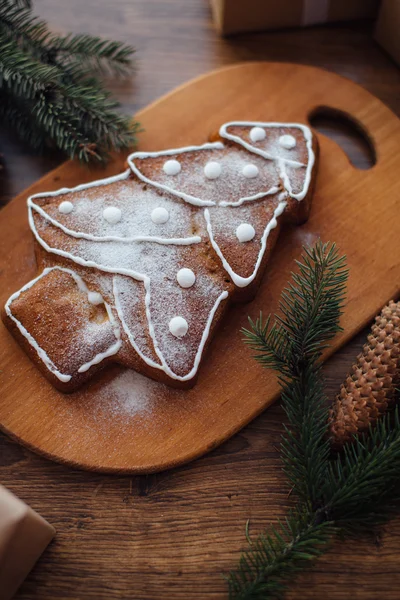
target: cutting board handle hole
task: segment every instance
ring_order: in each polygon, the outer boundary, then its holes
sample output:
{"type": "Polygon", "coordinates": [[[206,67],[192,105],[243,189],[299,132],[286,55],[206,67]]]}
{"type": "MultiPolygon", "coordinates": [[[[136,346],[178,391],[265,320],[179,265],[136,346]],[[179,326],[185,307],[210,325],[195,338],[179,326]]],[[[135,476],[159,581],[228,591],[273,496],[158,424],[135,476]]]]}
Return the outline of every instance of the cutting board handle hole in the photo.
{"type": "Polygon", "coordinates": [[[312,127],[338,144],[347,156],[350,162],[355,168],[365,170],[372,168],[377,162],[375,147],[371,136],[363,125],[349,114],[343,111],[326,106],[320,106],[312,110],[308,117],[310,123],[312,127]]]}

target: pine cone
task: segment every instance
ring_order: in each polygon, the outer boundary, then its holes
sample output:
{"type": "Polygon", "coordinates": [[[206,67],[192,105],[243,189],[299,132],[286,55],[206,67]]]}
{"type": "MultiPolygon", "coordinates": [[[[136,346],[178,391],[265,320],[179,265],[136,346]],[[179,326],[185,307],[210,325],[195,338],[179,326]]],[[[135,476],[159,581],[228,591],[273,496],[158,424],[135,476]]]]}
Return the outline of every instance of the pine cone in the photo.
{"type": "Polygon", "coordinates": [[[396,388],[400,383],[400,302],[390,301],[388,305],[384,307],[380,315],[375,318],[375,322],[360,355],[350,374],[342,385],[330,411],[330,419],[329,426],[332,445],[338,449],[352,439],[354,435],[367,431],[370,424],[373,425],[394,403],[396,392],[396,388]]]}

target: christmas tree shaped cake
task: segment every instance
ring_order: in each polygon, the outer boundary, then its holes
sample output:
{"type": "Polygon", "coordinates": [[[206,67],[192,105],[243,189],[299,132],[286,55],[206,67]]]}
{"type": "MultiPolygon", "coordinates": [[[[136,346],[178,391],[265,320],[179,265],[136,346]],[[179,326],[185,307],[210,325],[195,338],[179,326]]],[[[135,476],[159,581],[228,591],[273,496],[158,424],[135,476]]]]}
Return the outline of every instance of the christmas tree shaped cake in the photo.
{"type": "Polygon", "coordinates": [[[204,353],[231,299],[250,297],[255,292],[281,226],[286,219],[301,221],[308,214],[315,171],[315,142],[308,127],[292,125],[231,123],[221,127],[219,140],[202,145],[158,152],[132,154],[128,159],[129,169],[120,175],[67,190],[38,194],[28,199],[29,224],[35,238],[39,276],[8,299],[4,313],[5,322],[36,364],[55,386],[65,391],[76,389],[109,362],[117,362],[174,386],[193,386],[204,353]],[[295,140],[296,147],[280,149],[279,139],[285,137],[295,140]]]}

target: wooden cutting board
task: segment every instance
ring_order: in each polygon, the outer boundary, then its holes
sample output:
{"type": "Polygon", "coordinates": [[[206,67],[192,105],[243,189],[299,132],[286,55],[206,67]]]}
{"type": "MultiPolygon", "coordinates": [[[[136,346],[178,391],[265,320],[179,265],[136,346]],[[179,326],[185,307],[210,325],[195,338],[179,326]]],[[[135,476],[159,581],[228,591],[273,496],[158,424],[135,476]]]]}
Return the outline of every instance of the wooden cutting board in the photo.
{"type": "MultiPolygon", "coordinates": [[[[255,318],[261,309],[266,314],[274,310],[303,244],[312,243],[318,238],[337,242],[341,252],[347,254],[350,273],[346,311],[342,321],[344,332],[335,339],[331,352],[337,349],[368,323],[382,305],[399,293],[400,270],[399,251],[400,229],[400,121],[384,104],[356,84],[331,73],[314,68],[288,64],[246,63],[213,72],[188,83],[162,98],[136,115],[145,130],[140,136],[139,150],[156,150],[202,143],[227,120],[294,121],[307,123],[309,116],[317,107],[326,106],[347,113],[366,134],[375,148],[378,163],[367,172],[355,169],[339,146],[320,134],[321,158],[311,218],[304,226],[283,231],[256,299],[249,304],[236,306],[229,312],[208,353],[195,388],[189,391],[176,391],[116,367],[109,369],[83,391],[68,396],[58,392],[43,378],[5,328],[0,323],[0,428],[28,447],[56,461],[96,471],[126,473],[150,473],[185,463],[207,452],[235,433],[274,401],[278,394],[276,376],[258,366],[241,340],[240,328],[246,325],[248,314],[255,318]]],[[[67,187],[114,174],[123,169],[125,155],[113,160],[106,170],[90,169],[68,162],[47,175],[13,200],[0,214],[0,303],[36,274],[32,240],[27,221],[26,198],[33,193],[67,187]]]]}

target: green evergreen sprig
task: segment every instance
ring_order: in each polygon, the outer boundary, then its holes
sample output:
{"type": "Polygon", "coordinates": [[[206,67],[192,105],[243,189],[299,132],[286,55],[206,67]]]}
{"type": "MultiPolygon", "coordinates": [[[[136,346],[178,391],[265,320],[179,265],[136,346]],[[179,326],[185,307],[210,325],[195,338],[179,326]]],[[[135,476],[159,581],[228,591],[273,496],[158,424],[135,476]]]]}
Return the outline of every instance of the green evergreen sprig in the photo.
{"type": "Polygon", "coordinates": [[[335,245],[317,244],[315,248],[305,248],[303,262],[296,262],[300,272],[292,275],[293,280],[283,292],[280,304],[281,316],[277,316],[274,324],[270,327],[270,317],[263,323],[262,314],[254,324],[250,319],[251,330],[244,330],[245,341],[256,352],[255,357],[263,366],[277,370],[280,376],[283,406],[288,418],[289,425],[283,438],[282,449],[285,471],[291,485],[303,501],[310,501],[313,506],[320,504],[320,496],[326,462],[329,452],[329,443],[325,436],[328,417],[327,400],[324,393],[319,361],[321,354],[327,343],[340,329],[339,322],[347,277],[344,257],[339,257],[335,245]]]}
{"type": "Polygon", "coordinates": [[[229,587],[229,597],[238,600],[261,600],[265,598],[281,598],[286,589],[286,581],[298,572],[306,567],[323,553],[334,532],[334,527],[329,522],[317,523],[313,522],[307,510],[296,509],[289,514],[283,523],[270,527],[269,531],[262,534],[253,542],[248,550],[242,553],[237,570],[231,572],[228,579],[229,587]]]}
{"type": "Polygon", "coordinates": [[[129,45],[84,34],[60,36],[52,34],[46,23],[33,15],[30,1],[19,0],[0,0],[0,123],[14,129],[22,140],[39,151],[48,146],[57,147],[69,156],[87,162],[92,159],[105,161],[110,151],[133,147],[138,124],[119,113],[119,105],[104,87],[99,75],[104,74],[118,76],[127,75],[133,68],[132,57],[134,49],[129,45]]]}
{"type": "Polygon", "coordinates": [[[389,518],[396,509],[400,494],[400,420],[397,409],[394,416],[388,415],[367,435],[360,436],[338,456],[331,458],[328,439],[328,409],[321,370],[321,354],[332,337],[340,330],[339,321],[342,310],[348,273],[345,267],[345,257],[340,257],[335,246],[318,242],[314,248],[305,248],[302,262],[297,263],[299,271],[292,276],[292,281],[283,293],[280,307],[281,315],[276,316],[273,325],[269,316],[264,323],[262,316],[255,322],[249,320],[251,329],[243,331],[246,341],[255,352],[256,358],[263,366],[277,370],[282,391],[282,403],[288,420],[281,446],[284,469],[291,487],[297,498],[297,505],[284,524],[280,523],[259,536],[241,556],[237,569],[228,574],[229,595],[232,600],[259,600],[283,597],[292,576],[309,565],[328,548],[332,536],[337,533],[358,533],[371,530],[389,518]]]}

